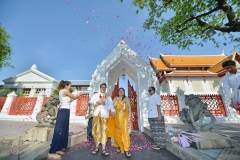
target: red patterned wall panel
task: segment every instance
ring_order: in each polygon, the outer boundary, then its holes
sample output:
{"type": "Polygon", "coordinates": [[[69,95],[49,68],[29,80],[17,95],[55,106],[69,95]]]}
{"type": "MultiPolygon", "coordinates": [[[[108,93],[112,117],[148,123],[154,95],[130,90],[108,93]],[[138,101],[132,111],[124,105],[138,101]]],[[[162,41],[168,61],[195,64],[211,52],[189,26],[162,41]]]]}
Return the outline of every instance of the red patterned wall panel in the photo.
{"type": "Polygon", "coordinates": [[[81,95],[77,100],[76,112],[76,116],[85,116],[87,112],[88,108],[89,95],[81,95]]]}
{"type": "Polygon", "coordinates": [[[0,97],[0,113],[2,109],[6,100],[6,97],[0,97]]]}
{"type": "Polygon", "coordinates": [[[179,107],[178,96],[176,95],[163,95],[159,96],[161,97],[162,110],[163,110],[165,116],[175,116],[177,115],[178,117],[179,111],[179,107]]]}
{"type": "Polygon", "coordinates": [[[17,97],[13,99],[12,103],[10,108],[9,115],[31,115],[34,109],[37,99],[36,97],[32,98],[33,97],[17,97]]]}
{"type": "Polygon", "coordinates": [[[226,113],[223,101],[221,95],[217,94],[208,94],[204,95],[202,94],[200,95],[199,95],[201,99],[204,103],[208,104],[208,111],[212,113],[215,116],[226,116],[226,113]]]}
{"type": "Polygon", "coordinates": [[[136,92],[133,87],[130,83],[129,79],[128,82],[128,98],[130,99],[131,109],[131,115],[132,113],[131,118],[132,119],[131,128],[133,130],[137,130],[138,128],[138,122],[137,107],[137,96],[136,92]]]}
{"type": "Polygon", "coordinates": [[[114,86],[114,90],[113,90],[111,98],[112,98],[112,101],[118,94],[119,84],[119,80],[118,80],[116,85],[114,86]]]}

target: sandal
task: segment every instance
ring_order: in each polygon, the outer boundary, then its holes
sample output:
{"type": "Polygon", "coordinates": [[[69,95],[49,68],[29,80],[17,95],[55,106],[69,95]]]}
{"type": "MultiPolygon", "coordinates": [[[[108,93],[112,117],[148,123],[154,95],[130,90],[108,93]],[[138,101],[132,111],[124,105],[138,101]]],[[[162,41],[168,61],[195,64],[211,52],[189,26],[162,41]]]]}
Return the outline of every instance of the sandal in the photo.
{"type": "Polygon", "coordinates": [[[94,155],[95,155],[99,152],[99,148],[98,147],[91,153],[94,155]]]}
{"type": "Polygon", "coordinates": [[[157,146],[152,148],[155,150],[160,150],[161,148],[157,146]]]}
{"type": "Polygon", "coordinates": [[[109,154],[106,150],[105,148],[103,151],[102,149],[102,155],[107,156],[109,156],[109,154]]]}
{"type": "Polygon", "coordinates": [[[61,160],[61,156],[57,154],[50,154],[49,152],[47,159],[50,160],[61,160]]]}
{"type": "Polygon", "coordinates": [[[155,144],[152,145],[153,148],[157,147],[159,147],[155,144]]]}
{"type": "Polygon", "coordinates": [[[121,151],[119,146],[116,151],[118,153],[122,152],[121,151]]]}
{"type": "Polygon", "coordinates": [[[125,151],[125,156],[127,157],[131,157],[132,156],[130,152],[129,151],[125,151]]]}
{"type": "Polygon", "coordinates": [[[65,152],[61,151],[57,151],[56,153],[61,156],[65,155],[65,152]]]}

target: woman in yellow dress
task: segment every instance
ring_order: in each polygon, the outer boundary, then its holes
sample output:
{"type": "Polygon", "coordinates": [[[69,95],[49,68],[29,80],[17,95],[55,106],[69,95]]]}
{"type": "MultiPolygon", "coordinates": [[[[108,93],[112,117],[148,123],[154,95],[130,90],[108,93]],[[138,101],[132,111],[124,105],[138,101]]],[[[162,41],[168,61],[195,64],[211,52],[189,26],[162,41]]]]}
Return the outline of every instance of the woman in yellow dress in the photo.
{"type": "Polygon", "coordinates": [[[124,153],[125,151],[125,155],[128,157],[132,156],[131,155],[129,151],[130,143],[130,138],[129,133],[130,129],[129,125],[131,114],[131,109],[130,102],[129,98],[125,96],[125,91],[123,88],[119,88],[118,93],[118,95],[115,99],[114,97],[113,103],[115,106],[116,111],[116,115],[114,119],[115,123],[114,136],[114,146],[117,147],[117,152],[120,153],[124,153]]]}

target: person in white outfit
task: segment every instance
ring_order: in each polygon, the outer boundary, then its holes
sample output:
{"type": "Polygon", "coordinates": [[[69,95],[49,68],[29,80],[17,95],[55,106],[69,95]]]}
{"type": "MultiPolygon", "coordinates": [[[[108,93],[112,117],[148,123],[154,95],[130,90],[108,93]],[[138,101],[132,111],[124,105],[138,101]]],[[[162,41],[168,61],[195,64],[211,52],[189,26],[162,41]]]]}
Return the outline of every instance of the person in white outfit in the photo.
{"type": "Polygon", "coordinates": [[[100,93],[97,93],[93,95],[90,101],[93,107],[93,113],[92,132],[93,137],[96,147],[96,149],[91,153],[95,155],[96,154],[99,152],[99,145],[101,142],[102,146],[102,155],[108,156],[109,154],[105,149],[108,138],[107,134],[108,132],[108,125],[109,111],[110,109],[113,116],[114,118],[115,114],[115,110],[112,101],[111,97],[106,95],[106,91],[107,85],[104,83],[100,85],[100,93]]]}
{"type": "Polygon", "coordinates": [[[228,72],[223,78],[223,88],[225,95],[226,93],[227,99],[231,102],[230,105],[231,107],[235,108],[235,109],[240,111],[240,70],[237,70],[236,63],[236,62],[232,60],[229,60],[222,63],[222,67],[228,72]]]}

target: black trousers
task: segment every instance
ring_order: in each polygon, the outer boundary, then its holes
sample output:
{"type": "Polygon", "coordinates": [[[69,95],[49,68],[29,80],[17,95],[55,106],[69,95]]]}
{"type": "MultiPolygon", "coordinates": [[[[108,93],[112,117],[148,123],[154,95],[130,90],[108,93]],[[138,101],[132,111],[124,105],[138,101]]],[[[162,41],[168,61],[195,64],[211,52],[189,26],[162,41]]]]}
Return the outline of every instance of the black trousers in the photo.
{"type": "Polygon", "coordinates": [[[90,119],[89,117],[87,129],[87,134],[88,138],[93,138],[92,133],[92,122],[93,118],[91,117],[90,119]]]}
{"type": "Polygon", "coordinates": [[[67,147],[68,143],[69,129],[69,123],[70,113],[70,109],[59,109],[57,116],[56,123],[55,125],[53,137],[50,150],[49,153],[53,154],[57,152],[58,151],[64,151],[67,147]]]}

